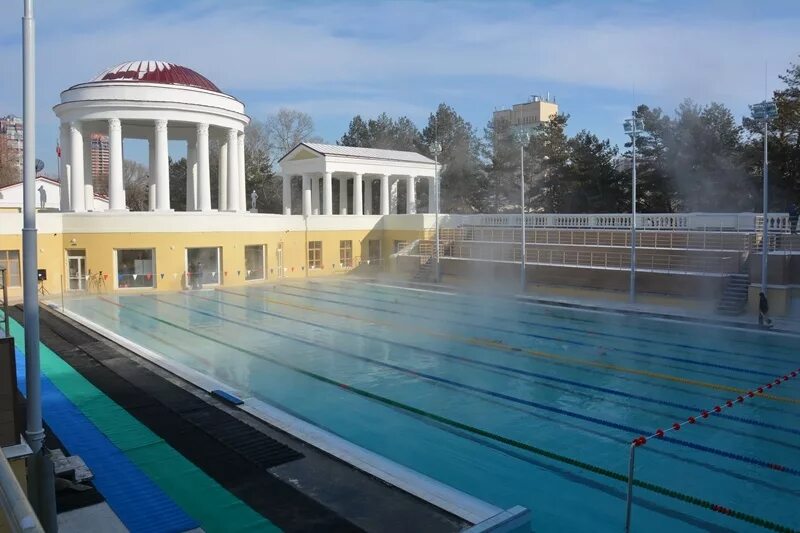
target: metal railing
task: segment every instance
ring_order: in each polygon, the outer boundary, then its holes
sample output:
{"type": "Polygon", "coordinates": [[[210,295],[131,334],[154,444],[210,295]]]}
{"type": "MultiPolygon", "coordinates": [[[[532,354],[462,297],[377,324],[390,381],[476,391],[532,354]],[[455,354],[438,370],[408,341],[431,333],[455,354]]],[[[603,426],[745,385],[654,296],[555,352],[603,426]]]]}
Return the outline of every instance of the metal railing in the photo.
{"type": "MultiPolygon", "coordinates": [[[[664,213],[660,214],[636,214],[636,229],[648,230],[719,231],[750,232],[757,231],[763,221],[763,216],[755,213],[664,213]]],[[[631,227],[631,214],[619,213],[579,214],[552,214],[530,213],[525,215],[526,228],[602,229],[612,229],[625,230],[631,227]]],[[[466,226],[521,227],[521,214],[484,214],[482,215],[446,215],[443,220],[444,227],[466,226]]],[[[788,213],[769,213],[768,217],[769,231],[784,233],[790,233],[790,219],[788,213]]]]}
{"type": "MultiPolygon", "coordinates": [[[[637,247],[657,249],[684,250],[744,251],[750,247],[750,234],[730,232],[694,232],[684,231],[676,232],[638,231],[637,236],[637,247]]],[[[527,244],[547,245],[622,248],[629,248],[631,243],[630,232],[616,230],[549,229],[534,228],[525,232],[527,244]]],[[[517,243],[521,242],[521,228],[485,227],[461,227],[463,228],[445,229],[440,230],[440,239],[455,241],[466,241],[496,243],[517,243]]]]}
{"type": "Polygon", "coordinates": [[[44,533],[43,529],[7,459],[4,455],[0,461],[0,504],[6,517],[10,530],[16,533],[44,533]]]}
{"type": "MultiPolygon", "coordinates": [[[[662,253],[649,253],[645,251],[637,256],[636,267],[639,271],[688,274],[723,275],[739,272],[740,255],[681,255],[662,253]]],[[[628,251],[543,249],[534,247],[529,244],[526,251],[526,264],[612,270],[630,270],[631,263],[628,251]]],[[[521,247],[512,243],[482,246],[481,243],[451,242],[442,246],[441,257],[445,259],[456,259],[498,262],[521,263],[521,247]]],[[[419,248],[420,261],[431,256],[434,246],[430,241],[421,241],[419,248]]]]}
{"type": "Polygon", "coordinates": [[[2,303],[3,326],[4,337],[10,337],[10,324],[8,312],[8,293],[7,289],[8,277],[7,269],[3,268],[0,268],[0,284],[2,287],[2,303]]]}

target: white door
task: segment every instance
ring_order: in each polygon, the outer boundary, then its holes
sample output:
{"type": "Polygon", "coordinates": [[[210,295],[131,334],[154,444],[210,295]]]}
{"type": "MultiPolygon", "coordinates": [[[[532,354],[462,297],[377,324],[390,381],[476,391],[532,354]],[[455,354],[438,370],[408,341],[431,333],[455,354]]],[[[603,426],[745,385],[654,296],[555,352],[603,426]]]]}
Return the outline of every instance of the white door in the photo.
{"type": "Polygon", "coordinates": [[[279,278],[284,277],[284,273],[283,250],[283,242],[277,244],[276,251],[276,260],[277,274],[279,278]]]}
{"type": "Polygon", "coordinates": [[[68,258],[68,290],[79,291],[85,290],[86,283],[85,264],[85,256],[81,255],[73,255],[72,252],[68,258]]]}

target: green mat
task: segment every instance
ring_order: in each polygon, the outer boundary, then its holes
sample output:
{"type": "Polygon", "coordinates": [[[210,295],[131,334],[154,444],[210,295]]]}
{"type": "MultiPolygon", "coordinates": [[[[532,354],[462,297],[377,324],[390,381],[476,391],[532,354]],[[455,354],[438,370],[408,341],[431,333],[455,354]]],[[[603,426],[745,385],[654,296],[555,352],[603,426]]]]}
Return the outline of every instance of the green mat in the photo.
{"type": "MultiPolygon", "coordinates": [[[[202,529],[209,533],[218,532],[281,531],[280,529],[229,492],[109,398],[76,371],[45,345],[40,343],[41,370],[69,400],[78,407],[93,424],[188,514],[200,522],[202,529]]],[[[17,346],[24,352],[24,340],[23,327],[11,319],[11,332],[17,346]]]]}

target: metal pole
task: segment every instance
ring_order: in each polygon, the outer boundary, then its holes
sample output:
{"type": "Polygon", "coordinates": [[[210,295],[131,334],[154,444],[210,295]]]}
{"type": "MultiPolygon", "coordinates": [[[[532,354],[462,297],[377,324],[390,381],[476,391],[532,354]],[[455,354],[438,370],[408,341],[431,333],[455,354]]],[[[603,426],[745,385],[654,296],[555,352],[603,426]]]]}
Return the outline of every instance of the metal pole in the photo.
{"type": "Polygon", "coordinates": [[[630,451],[630,455],[628,469],[627,494],[626,507],[626,514],[625,533],[629,533],[631,528],[631,519],[633,495],[634,468],[636,444],[631,444],[630,451]]]}
{"type": "Polygon", "coordinates": [[[764,151],[763,174],[763,212],[762,245],[761,282],[761,292],[766,296],[767,294],[768,250],[768,118],[764,118],[764,151]]]}
{"type": "Polygon", "coordinates": [[[2,281],[2,297],[3,315],[4,331],[6,337],[10,337],[10,325],[8,311],[8,302],[7,285],[8,281],[7,274],[7,270],[3,268],[4,269],[0,269],[0,281],[2,281]]]}
{"type": "Polygon", "coordinates": [[[440,204],[440,188],[438,172],[438,151],[434,154],[435,160],[435,178],[434,176],[436,197],[435,206],[435,270],[434,279],[435,283],[439,283],[440,279],[440,253],[439,249],[440,245],[439,238],[439,226],[440,204]]]}
{"type": "Polygon", "coordinates": [[[525,193],[524,170],[524,144],[520,144],[520,165],[521,201],[521,281],[521,289],[524,294],[527,285],[526,280],[526,236],[525,209],[525,193]]]}
{"type": "Polygon", "coordinates": [[[30,501],[46,531],[57,531],[53,464],[43,451],[44,431],[42,422],[39,338],[39,324],[37,234],[36,224],[35,153],[35,54],[33,0],[24,0],[23,29],[23,224],[22,232],[23,262],[24,337],[27,393],[26,407],[27,425],[25,433],[27,442],[33,453],[28,461],[28,492],[30,501]]]}
{"type": "Polygon", "coordinates": [[[637,170],[636,165],[636,139],[638,130],[636,117],[633,121],[632,150],[632,209],[631,232],[631,258],[629,299],[631,303],[635,303],[636,295],[636,288],[635,284],[636,280],[636,196],[636,174],[637,170]]]}
{"type": "Polygon", "coordinates": [[[40,451],[44,437],[41,408],[39,337],[39,318],[37,276],[38,265],[35,196],[35,80],[33,0],[25,0],[23,22],[23,211],[23,287],[27,405],[27,424],[26,435],[28,443],[34,453],[40,451]]]}

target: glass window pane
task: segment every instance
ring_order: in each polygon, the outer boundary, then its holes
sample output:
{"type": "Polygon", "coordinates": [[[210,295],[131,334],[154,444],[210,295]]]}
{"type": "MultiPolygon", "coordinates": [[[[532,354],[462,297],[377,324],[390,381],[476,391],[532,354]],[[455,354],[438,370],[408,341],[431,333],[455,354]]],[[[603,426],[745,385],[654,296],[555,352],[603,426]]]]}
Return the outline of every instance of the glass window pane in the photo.
{"type": "Polygon", "coordinates": [[[8,287],[21,287],[20,256],[19,250],[0,250],[0,268],[5,268],[7,273],[8,287]]]}
{"type": "Polygon", "coordinates": [[[220,270],[219,247],[209,247],[207,248],[187,248],[187,274],[189,286],[194,288],[198,288],[203,285],[214,285],[219,284],[222,277],[220,270]]]}
{"type": "Polygon", "coordinates": [[[155,287],[154,249],[121,249],[117,251],[117,283],[119,288],[128,288],[155,287]]]}
{"type": "Polygon", "coordinates": [[[350,268],[353,266],[352,245],[352,240],[341,240],[340,243],[340,266],[346,268],[350,268]]]}
{"type": "Polygon", "coordinates": [[[316,269],[322,267],[322,241],[309,241],[308,246],[308,269],[316,269]]]}
{"type": "Polygon", "coordinates": [[[264,279],[264,260],[265,254],[263,245],[249,245],[245,247],[245,256],[246,280],[253,280],[264,279]]]}

